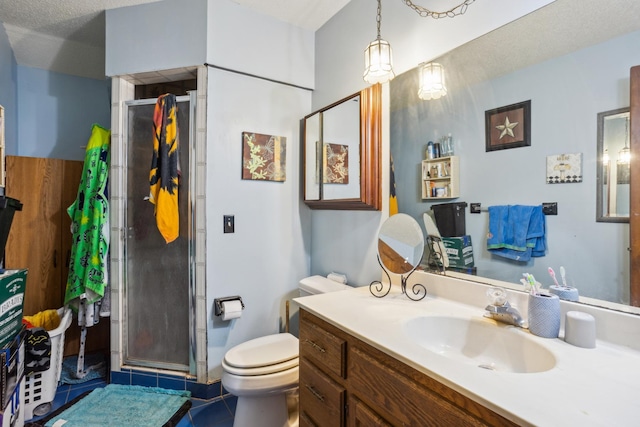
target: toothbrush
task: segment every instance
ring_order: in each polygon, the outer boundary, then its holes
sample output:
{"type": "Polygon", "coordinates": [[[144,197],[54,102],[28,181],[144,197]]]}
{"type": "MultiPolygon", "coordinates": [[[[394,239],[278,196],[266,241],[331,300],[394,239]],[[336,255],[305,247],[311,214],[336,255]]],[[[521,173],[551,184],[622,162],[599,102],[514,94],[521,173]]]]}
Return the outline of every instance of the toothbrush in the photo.
{"type": "Polygon", "coordinates": [[[565,288],[569,288],[566,281],[566,272],[564,267],[562,265],[560,268],[560,272],[563,284],[565,288]]]}
{"type": "Polygon", "coordinates": [[[533,275],[529,273],[523,273],[523,275],[526,279],[531,287],[531,291],[530,291],[532,295],[537,295],[539,292],[538,286],[536,281],[533,275]]]}
{"type": "Polygon", "coordinates": [[[555,284],[555,286],[560,287],[560,286],[556,278],[555,272],[554,272],[553,268],[549,267],[548,270],[549,273],[555,284]]]}

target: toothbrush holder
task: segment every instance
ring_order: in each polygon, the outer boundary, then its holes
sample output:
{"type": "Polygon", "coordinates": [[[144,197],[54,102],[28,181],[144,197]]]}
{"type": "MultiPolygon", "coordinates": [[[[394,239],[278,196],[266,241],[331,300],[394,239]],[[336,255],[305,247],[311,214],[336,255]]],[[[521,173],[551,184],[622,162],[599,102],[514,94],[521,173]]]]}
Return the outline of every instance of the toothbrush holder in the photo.
{"type": "Polygon", "coordinates": [[[529,331],[535,335],[546,338],[557,338],[559,334],[561,320],[560,305],[560,300],[558,296],[554,294],[540,294],[530,294],[528,298],[528,315],[529,331]]]}
{"type": "Polygon", "coordinates": [[[560,299],[564,300],[573,301],[579,301],[579,296],[578,289],[573,287],[569,287],[552,285],[548,288],[550,293],[558,295],[560,299]]]}

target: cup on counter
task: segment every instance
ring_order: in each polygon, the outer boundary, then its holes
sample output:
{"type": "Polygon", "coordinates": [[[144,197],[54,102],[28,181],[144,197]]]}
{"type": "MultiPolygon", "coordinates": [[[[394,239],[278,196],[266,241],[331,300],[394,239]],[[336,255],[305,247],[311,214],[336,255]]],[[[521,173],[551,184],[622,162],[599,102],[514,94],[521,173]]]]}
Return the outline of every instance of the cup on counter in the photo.
{"type": "Polygon", "coordinates": [[[553,294],[546,294],[540,293],[538,294],[530,294],[528,297],[528,309],[529,331],[535,335],[546,338],[557,338],[559,334],[561,318],[560,315],[560,300],[558,296],[553,294]]]}

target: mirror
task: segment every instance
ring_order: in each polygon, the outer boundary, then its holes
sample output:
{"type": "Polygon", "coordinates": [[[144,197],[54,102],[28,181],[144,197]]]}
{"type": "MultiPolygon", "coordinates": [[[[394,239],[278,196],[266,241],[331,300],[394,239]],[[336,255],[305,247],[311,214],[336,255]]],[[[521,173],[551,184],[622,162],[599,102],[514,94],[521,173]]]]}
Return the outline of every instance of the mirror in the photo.
{"type": "Polygon", "coordinates": [[[597,208],[596,221],[601,222],[629,222],[630,202],[630,176],[629,107],[598,113],[597,154],[597,208]]]}
{"type": "Polygon", "coordinates": [[[378,237],[378,255],[383,266],[389,271],[395,274],[405,274],[409,273],[419,266],[424,252],[424,236],[421,228],[414,218],[405,214],[397,214],[388,218],[383,224],[380,229],[378,237]]]}
{"type": "Polygon", "coordinates": [[[304,202],[313,209],[356,210],[379,210],[381,206],[380,156],[381,136],[381,86],[378,84],[363,90],[304,117],[304,158],[302,163],[304,167],[304,202]]]}
{"type": "Polygon", "coordinates": [[[406,214],[398,213],[385,220],[380,229],[378,236],[378,249],[377,254],[379,263],[383,266],[383,271],[387,277],[387,282],[373,281],[369,286],[371,294],[379,298],[386,296],[391,290],[392,282],[389,272],[400,276],[402,293],[412,300],[417,301],[423,299],[427,292],[425,286],[419,283],[414,283],[408,291],[407,286],[407,280],[420,264],[424,253],[424,235],[420,226],[414,218],[406,214]]]}
{"type": "Polygon", "coordinates": [[[599,159],[597,148],[597,113],[630,106],[629,69],[638,64],[637,47],[640,42],[640,21],[628,16],[629,2],[608,2],[606,13],[598,3],[560,1],[549,5],[433,60],[443,65],[447,75],[448,95],[438,100],[424,101],[417,97],[418,79],[417,69],[398,75],[390,84],[390,148],[395,168],[396,189],[399,211],[419,219],[433,204],[421,200],[421,161],[428,141],[436,141],[449,133],[453,135],[454,150],[460,161],[460,196],[455,202],[481,203],[483,209],[493,205],[557,203],[557,215],[546,215],[547,249],[546,255],[526,263],[499,259],[486,250],[488,212],[473,214],[466,210],[466,234],[472,237],[476,275],[464,275],[466,279],[487,283],[502,281],[512,284],[514,289],[522,289],[519,280],[524,272],[532,273],[546,288],[553,282],[546,269],[565,267],[569,284],[579,289],[581,302],[638,313],[630,304],[629,224],[623,223],[601,223],[594,219],[597,192],[596,175],[599,159]],[[485,112],[531,99],[531,146],[486,152],[485,147],[485,112]],[[581,162],[581,183],[547,183],[547,157],[561,154],[578,154],[581,162]],[[601,13],[611,14],[611,21],[601,13]]]}

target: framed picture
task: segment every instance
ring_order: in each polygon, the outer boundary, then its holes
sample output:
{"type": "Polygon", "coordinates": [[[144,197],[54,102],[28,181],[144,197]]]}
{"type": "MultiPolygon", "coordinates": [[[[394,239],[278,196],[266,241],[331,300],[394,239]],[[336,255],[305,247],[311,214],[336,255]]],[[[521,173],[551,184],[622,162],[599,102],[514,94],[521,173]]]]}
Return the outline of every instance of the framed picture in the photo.
{"type": "Polygon", "coordinates": [[[530,146],[531,122],[530,123],[531,107],[531,101],[528,100],[523,102],[485,111],[486,152],[519,147],[530,146]]]}
{"type": "Polygon", "coordinates": [[[571,183],[577,183],[582,182],[582,153],[572,153],[568,154],[562,154],[547,156],[546,171],[546,181],[548,184],[571,183]]]}
{"type": "Polygon", "coordinates": [[[247,180],[261,180],[283,182],[286,180],[286,137],[267,135],[250,132],[242,132],[243,142],[242,179],[247,180]]]}
{"type": "Polygon", "coordinates": [[[324,184],[349,184],[349,179],[348,169],[349,165],[349,156],[348,145],[335,144],[331,143],[324,143],[323,162],[324,166],[323,173],[324,184]]]}

